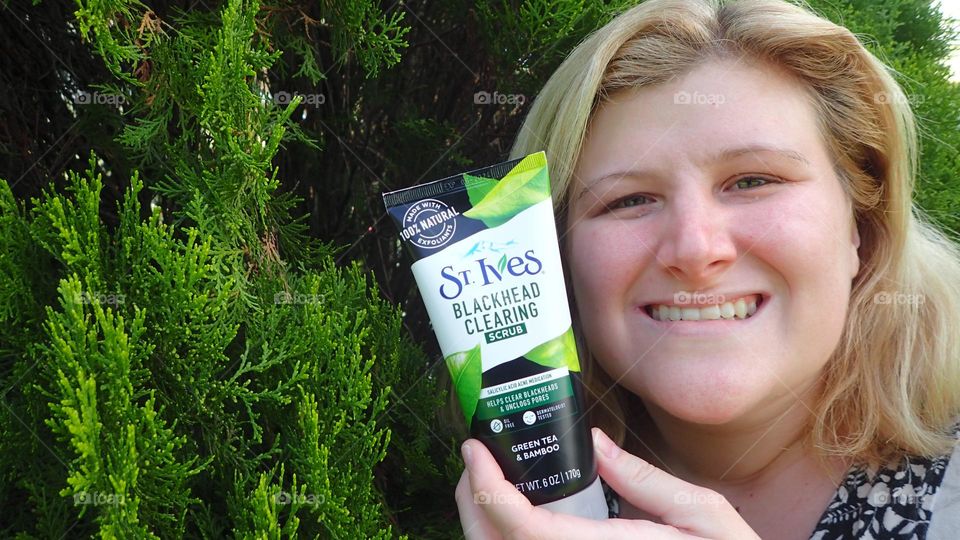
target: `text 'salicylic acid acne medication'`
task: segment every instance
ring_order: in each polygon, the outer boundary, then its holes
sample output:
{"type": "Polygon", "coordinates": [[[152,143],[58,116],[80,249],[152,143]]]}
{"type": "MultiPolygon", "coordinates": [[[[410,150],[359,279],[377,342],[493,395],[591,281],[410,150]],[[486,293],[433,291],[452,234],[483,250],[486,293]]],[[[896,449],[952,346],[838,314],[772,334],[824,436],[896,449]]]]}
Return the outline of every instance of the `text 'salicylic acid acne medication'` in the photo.
{"type": "Polygon", "coordinates": [[[559,512],[598,519],[607,518],[607,508],[596,468],[591,437],[584,413],[580,368],[563,277],[545,154],[541,153],[383,195],[384,202],[415,262],[412,268],[472,436],[484,442],[500,464],[507,479],[534,504],[559,512]]]}

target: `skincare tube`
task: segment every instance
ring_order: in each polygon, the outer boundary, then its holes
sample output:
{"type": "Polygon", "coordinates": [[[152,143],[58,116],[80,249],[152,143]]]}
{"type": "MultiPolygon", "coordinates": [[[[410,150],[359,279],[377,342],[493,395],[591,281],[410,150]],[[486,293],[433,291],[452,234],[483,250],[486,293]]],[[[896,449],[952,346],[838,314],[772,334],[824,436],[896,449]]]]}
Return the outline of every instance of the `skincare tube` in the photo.
{"type": "Polygon", "coordinates": [[[561,265],[545,153],[541,153],[383,195],[384,203],[414,261],[412,268],[472,436],[485,443],[495,457],[508,480],[534,504],[558,512],[605,520],[608,512],[596,468],[592,442],[584,413],[580,368],[561,265]]]}

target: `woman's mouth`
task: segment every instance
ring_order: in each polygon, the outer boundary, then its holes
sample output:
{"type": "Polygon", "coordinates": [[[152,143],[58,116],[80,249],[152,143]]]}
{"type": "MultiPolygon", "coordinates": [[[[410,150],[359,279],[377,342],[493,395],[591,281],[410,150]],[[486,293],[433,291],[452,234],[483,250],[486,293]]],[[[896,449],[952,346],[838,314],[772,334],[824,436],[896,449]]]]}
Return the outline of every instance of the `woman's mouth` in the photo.
{"type": "Polygon", "coordinates": [[[751,294],[732,300],[713,304],[693,306],[689,305],[657,304],[648,304],[642,308],[652,319],[659,321],[700,321],[725,319],[740,320],[748,319],[757,312],[764,301],[764,296],[760,294],[751,294]]]}

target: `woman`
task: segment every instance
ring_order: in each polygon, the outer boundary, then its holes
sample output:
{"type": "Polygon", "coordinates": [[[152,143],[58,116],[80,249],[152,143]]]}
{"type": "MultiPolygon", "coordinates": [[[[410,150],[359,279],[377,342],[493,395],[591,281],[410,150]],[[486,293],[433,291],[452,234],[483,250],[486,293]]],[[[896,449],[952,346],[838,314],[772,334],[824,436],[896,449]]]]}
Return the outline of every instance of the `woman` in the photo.
{"type": "Polygon", "coordinates": [[[956,246],[920,217],[911,200],[917,140],[907,99],[881,63],[848,31],[799,7],[775,0],[724,3],[688,0],[650,0],[620,15],[575,49],[539,94],[512,150],[513,158],[543,149],[549,157],[565,260],[588,383],[599,471],[610,489],[612,521],[592,522],[531,507],[506,480],[482,444],[471,439],[461,448],[467,468],[456,491],[466,538],[919,538],[960,538],[960,451],[955,450],[960,398],[960,256],[956,246]],[[495,504],[476,505],[474,494],[482,492],[495,504]]]}

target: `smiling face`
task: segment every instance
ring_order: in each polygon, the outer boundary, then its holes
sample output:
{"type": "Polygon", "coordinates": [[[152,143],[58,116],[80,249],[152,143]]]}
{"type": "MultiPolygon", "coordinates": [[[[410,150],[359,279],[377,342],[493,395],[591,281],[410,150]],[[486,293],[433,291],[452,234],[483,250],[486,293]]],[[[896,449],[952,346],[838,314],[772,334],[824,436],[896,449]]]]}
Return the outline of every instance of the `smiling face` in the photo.
{"type": "Polygon", "coordinates": [[[581,327],[594,357],[614,380],[642,398],[648,406],[687,422],[719,424],[765,417],[765,412],[810,393],[841,336],[853,279],[859,268],[857,234],[850,205],[817,127],[816,113],[802,85],[774,68],[724,60],[703,64],[675,82],[617,93],[594,114],[574,175],[567,218],[566,250],[581,327]]]}

